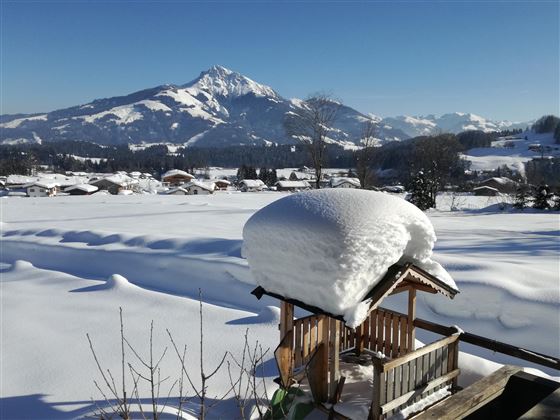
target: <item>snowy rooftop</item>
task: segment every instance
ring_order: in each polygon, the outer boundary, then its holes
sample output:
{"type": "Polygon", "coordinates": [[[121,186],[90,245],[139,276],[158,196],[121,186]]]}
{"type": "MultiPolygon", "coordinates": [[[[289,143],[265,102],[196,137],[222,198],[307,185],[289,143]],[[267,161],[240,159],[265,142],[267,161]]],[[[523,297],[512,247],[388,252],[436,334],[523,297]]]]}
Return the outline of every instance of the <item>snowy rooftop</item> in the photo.
{"type": "Polygon", "coordinates": [[[243,184],[247,187],[252,188],[262,187],[266,185],[264,183],[262,180],[258,179],[255,180],[251,179],[245,179],[240,182],[243,184]]]}
{"type": "Polygon", "coordinates": [[[353,189],[327,189],[294,194],[276,201],[254,214],[245,225],[243,233],[243,250],[257,284],[267,291],[317,307],[331,314],[342,316],[350,327],[360,325],[367,314],[370,302],[363,301],[367,294],[385,275],[390,267],[398,263],[412,263],[433,275],[453,289],[457,289],[454,281],[440,265],[431,259],[436,237],[433,227],[426,215],[413,205],[400,198],[378,192],[353,189]]]}
{"type": "Polygon", "coordinates": [[[176,169],[173,169],[166,172],[162,175],[162,179],[173,176],[182,176],[190,178],[194,178],[194,176],[184,171],[176,169]]]}
{"type": "Polygon", "coordinates": [[[284,188],[310,188],[310,185],[307,181],[303,180],[294,181],[292,180],[285,180],[283,181],[279,181],[275,184],[279,187],[284,188]]]}
{"type": "Polygon", "coordinates": [[[358,178],[348,177],[334,177],[336,178],[331,178],[330,182],[332,187],[336,187],[344,183],[348,183],[353,185],[357,187],[361,187],[361,184],[358,178]]]}
{"type": "Polygon", "coordinates": [[[65,189],[66,192],[77,189],[80,190],[90,193],[98,190],[98,187],[88,184],[77,184],[66,188],[65,189]]]}

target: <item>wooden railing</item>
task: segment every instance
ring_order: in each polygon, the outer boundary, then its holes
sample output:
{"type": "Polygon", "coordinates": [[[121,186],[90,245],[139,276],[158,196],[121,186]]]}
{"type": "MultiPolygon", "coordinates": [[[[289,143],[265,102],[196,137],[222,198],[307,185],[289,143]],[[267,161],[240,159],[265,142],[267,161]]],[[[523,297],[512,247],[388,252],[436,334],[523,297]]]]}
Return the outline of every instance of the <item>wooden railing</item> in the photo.
{"type": "Polygon", "coordinates": [[[355,348],[360,352],[366,349],[376,352],[380,352],[391,358],[398,357],[408,353],[414,349],[411,337],[412,324],[410,324],[406,315],[393,311],[379,308],[379,309],[372,311],[366,320],[355,330],[344,326],[341,328],[340,341],[340,352],[355,348]]]}
{"type": "Polygon", "coordinates": [[[324,329],[322,323],[325,322],[325,317],[313,315],[295,320],[293,324],[294,350],[294,368],[297,369],[305,365],[313,354],[321,340],[324,329]]]}
{"type": "Polygon", "coordinates": [[[424,398],[428,395],[444,387],[456,385],[456,381],[459,374],[458,363],[458,343],[459,335],[451,335],[393,360],[384,361],[375,357],[374,362],[373,397],[371,411],[371,418],[376,419],[384,418],[424,398]]]}

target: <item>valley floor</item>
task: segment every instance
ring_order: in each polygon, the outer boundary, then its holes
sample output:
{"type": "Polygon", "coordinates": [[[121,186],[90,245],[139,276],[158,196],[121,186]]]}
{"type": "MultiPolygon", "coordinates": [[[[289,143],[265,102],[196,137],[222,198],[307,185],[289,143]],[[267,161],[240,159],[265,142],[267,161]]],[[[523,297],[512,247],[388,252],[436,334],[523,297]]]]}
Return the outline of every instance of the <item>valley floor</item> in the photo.
{"type": "MultiPolygon", "coordinates": [[[[0,410],[1,418],[73,418],[87,415],[96,409],[95,401],[103,400],[92,381],[99,378],[85,335],[89,332],[102,365],[116,372],[120,370],[119,307],[123,307],[125,334],[142,355],[148,353],[149,323],[153,319],[155,355],[169,347],[161,365],[162,375],[176,377],[180,366],[164,329],[169,329],[180,346],[187,345],[187,367],[197,380],[199,349],[198,290],[203,290],[206,370],[212,371],[227,350],[239,356],[247,328],[250,342],[257,340],[266,348],[275,349],[278,339],[278,303],[270,298],[258,301],[249,293],[255,286],[241,251],[243,223],[257,210],[285,194],[270,192],[266,193],[220,193],[210,196],[103,196],[36,198],[0,198],[1,214],[0,283],[1,305],[0,410]]],[[[557,212],[500,212],[486,206],[494,203],[479,197],[463,196],[458,204],[462,211],[449,211],[451,196],[440,198],[441,209],[428,212],[439,237],[434,256],[453,276],[462,292],[452,301],[441,296],[419,295],[418,316],[445,325],[458,325],[464,330],[554,356],[560,357],[560,287],[559,280],[560,220],[557,212]]],[[[460,359],[463,386],[499,367],[498,363],[529,364],[463,344],[460,359]]],[[[211,398],[224,394],[229,388],[227,369],[220,370],[210,383],[211,398]]],[[[271,390],[276,373],[273,359],[268,356],[261,374],[271,390]]],[[[213,409],[214,416],[232,417],[234,401],[228,398],[213,409]]],[[[403,310],[403,304],[397,294],[388,305],[403,310]]],[[[433,337],[419,334],[418,339],[429,342],[433,337]]],[[[558,375],[554,371],[540,368],[545,374],[558,375]]],[[[147,390],[141,390],[141,398],[148,398],[147,390]]],[[[193,404],[186,410],[197,410],[193,404]]]]}

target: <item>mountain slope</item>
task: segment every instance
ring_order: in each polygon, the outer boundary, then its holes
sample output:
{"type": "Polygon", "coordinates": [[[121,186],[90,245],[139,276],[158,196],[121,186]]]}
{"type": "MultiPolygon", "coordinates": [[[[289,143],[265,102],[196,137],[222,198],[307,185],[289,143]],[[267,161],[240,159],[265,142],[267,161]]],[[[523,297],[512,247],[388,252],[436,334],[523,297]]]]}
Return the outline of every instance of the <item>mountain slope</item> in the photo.
{"type": "MultiPolygon", "coordinates": [[[[295,143],[294,139],[287,137],[284,128],[285,115],[289,112],[297,113],[302,101],[284,99],[270,87],[258,83],[240,74],[219,66],[215,66],[201,74],[198,78],[184,85],[165,85],[137,92],[126,96],[95,100],[91,103],[43,114],[28,116],[2,117],[0,142],[30,141],[84,140],[104,144],[111,144],[167,142],[179,144],[216,147],[235,145],[284,144],[295,143]]],[[[348,107],[342,107],[340,117],[328,133],[331,142],[353,147],[359,139],[363,122],[371,118],[348,107]]],[[[380,130],[380,140],[399,140],[409,138],[402,131],[388,127],[380,130]]]]}
{"type": "MultiPolygon", "coordinates": [[[[287,136],[284,127],[287,113],[299,113],[304,102],[298,99],[286,100],[270,87],[256,82],[240,74],[219,66],[214,66],[189,83],[182,85],[164,85],[136,92],[129,95],[95,100],[89,103],[43,114],[0,116],[0,143],[35,142],[69,140],[81,140],[104,144],[157,143],[173,143],[189,146],[221,147],[239,145],[293,144],[296,140],[287,136]]],[[[493,131],[509,128],[517,128],[516,123],[504,122],[494,122],[472,114],[455,113],[440,116],[381,118],[371,114],[363,114],[347,106],[341,106],[336,120],[328,130],[328,141],[349,148],[357,148],[365,120],[376,123],[379,143],[402,140],[420,135],[431,135],[442,131],[455,133],[470,129],[493,131]]]]}

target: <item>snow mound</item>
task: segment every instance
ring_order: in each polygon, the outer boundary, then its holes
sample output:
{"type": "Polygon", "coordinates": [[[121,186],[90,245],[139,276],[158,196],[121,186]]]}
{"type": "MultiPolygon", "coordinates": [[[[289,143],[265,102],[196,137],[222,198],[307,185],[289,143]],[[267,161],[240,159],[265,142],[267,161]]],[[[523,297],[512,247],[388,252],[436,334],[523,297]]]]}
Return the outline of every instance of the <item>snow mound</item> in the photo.
{"type": "Polygon", "coordinates": [[[246,223],[243,231],[244,245],[243,254],[248,260],[251,271],[257,283],[268,291],[305,302],[335,315],[342,315],[350,328],[359,325],[367,315],[368,302],[362,302],[367,293],[382,279],[389,267],[396,263],[411,262],[433,274],[454,288],[455,283],[448,273],[431,258],[436,236],[431,222],[418,208],[400,198],[378,192],[358,190],[326,189],[295,194],[276,201],[257,212],[246,223]]]}

